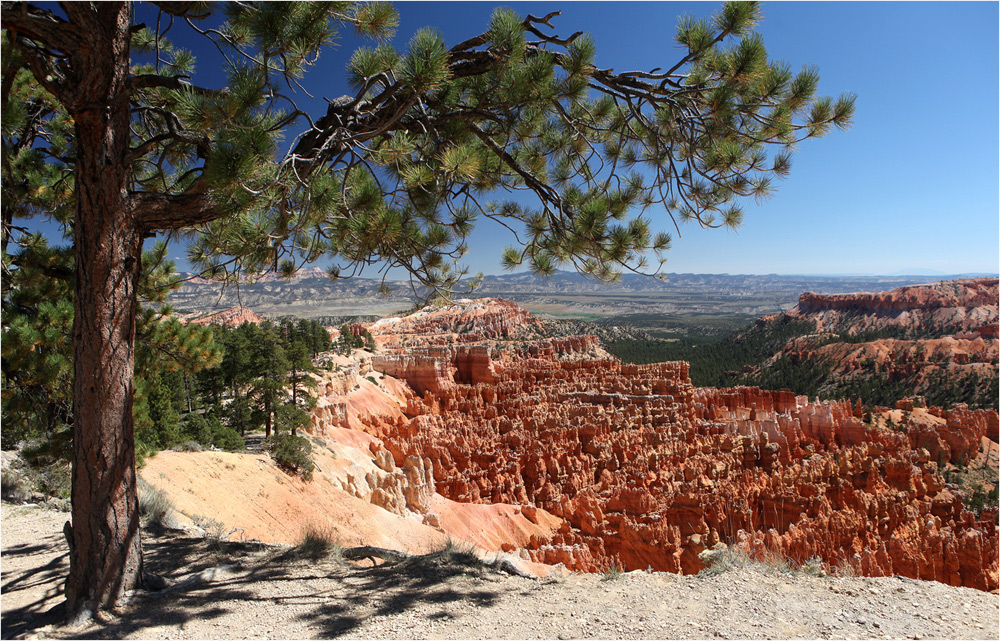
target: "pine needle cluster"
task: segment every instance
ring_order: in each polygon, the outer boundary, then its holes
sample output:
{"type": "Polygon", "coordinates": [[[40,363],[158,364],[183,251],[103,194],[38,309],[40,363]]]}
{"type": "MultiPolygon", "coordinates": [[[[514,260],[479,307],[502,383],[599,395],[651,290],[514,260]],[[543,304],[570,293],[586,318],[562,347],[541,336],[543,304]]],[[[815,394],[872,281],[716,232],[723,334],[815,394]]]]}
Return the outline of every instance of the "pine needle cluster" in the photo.
{"type": "Polygon", "coordinates": [[[191,211],[159,226],[190,238],[189,259],[211,277],[230,282],[270,270],[290,277],[303,264],[325,257],[336,259],[330,277],[350,276],[366,268],[402,267],[431,292],[446,292],[463,283],[469,235],[479,220],[493,219],[510,230],[516,242],[502,253],[502,265],[545,275],[567,266],[598,279],[613,280],[625,270],[657,272],[673,240],[671,233],[655,232],[665,215],[679,234],[683,222],[736,229],[743,224],[745,200],[765,200],[788,173],[797,143],[851,125],[855,97],[818,97],[818,71],[808,65],[795,74],[787,63],[769,60],[762,37],[753,30],[762,16],[758,2],[727,2],[710,18],[682,17],[677,26],[680,59],[651,71],[616,72],[601,68],[593,39],[581,32],[565,38],[550,33],[555,16],[523,16],[511,9],[497,8],[482,34],[450,46],[434,28],[420,29],[400,50],[387,43],[399,20],[391,4],[332,3],[237,3],[224,6],[218,28],[199,27],[199,19],[220,9],[212,4],[192,6],[175,15],[215,44],[228,78],[224,90],[193,85],[194,55],[170,42],[164,27],[136,29],[132,44],[135,55],[134,163],[137,187],[153,192],[206,195],[211,211],[191,211]],[[374,41],[355,50],[345,63],[352,94],[330,101],[325,116],[307,115],[297,106],[294,95],[307,87],[307,71],[346,27],[374,41]]]}

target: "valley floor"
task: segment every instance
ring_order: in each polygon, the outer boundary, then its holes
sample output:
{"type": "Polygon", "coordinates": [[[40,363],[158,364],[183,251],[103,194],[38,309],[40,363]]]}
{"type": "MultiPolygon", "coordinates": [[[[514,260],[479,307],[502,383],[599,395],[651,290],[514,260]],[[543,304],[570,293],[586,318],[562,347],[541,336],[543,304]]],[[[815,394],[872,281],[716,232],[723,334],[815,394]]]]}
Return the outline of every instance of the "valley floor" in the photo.
{"type": "Polygon", "coordinates": [[[828,638],[995,639],[1000,617],[998,595],[912,579],[821,577],[787,572],[761,565],[738,567],[713,576],[678,576],[661,573],[632,572],[619,575],[580,575],[534,580],[494,573],[463,561],[463,555],[434,554],[393,565],[351,564],[329,558],[317,561],[299,558],[287,548],[211,545],[211,541],[170,532],[159,535],[143,534],[147,568],[177,582],[194,575],[206,579],[187,588],[144,596],[115,618],[71,630],[51,624],[61,611],[61,585],[67,569],[66,547],[61,533],[67,514],[37,507],[2,503],[2,638],[247,639],[293,638],[564,639],[589,638],[828,638]]]}

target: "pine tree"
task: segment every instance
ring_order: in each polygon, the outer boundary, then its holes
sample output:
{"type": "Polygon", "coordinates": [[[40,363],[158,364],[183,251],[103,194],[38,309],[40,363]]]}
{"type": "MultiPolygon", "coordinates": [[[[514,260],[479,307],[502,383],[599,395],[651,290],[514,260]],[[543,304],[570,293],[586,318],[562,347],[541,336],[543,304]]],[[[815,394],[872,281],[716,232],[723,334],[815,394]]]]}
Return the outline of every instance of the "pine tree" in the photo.
{"type": "MultiPolygon", "coordinates": [[[[142,577],[136,494],[132,380],[142,241],[156,231],[197,230],[192,259],[222,280],[265,269],[291,274],[302,263],[329,254],[342,261],[334,276],[380,261],[405,268],[422,284],[445,291],[461,282],[465,240],[477,217],[491,218],[523,232],[523,246],[508,248],[503,261],[545,274],[564,264],[599,278],[613,279],[624,269],[647,269],[645,253],[667,250],[671,237],[652,233],[646,211],[659,203],[673,220],[735,228],[742,220],[739,199],[767,196],[773,179],[788,174],[793,144],[850,122],[854,98],[816,98],[817,73],[810,67],[795,75],[786,64],[768,61],[761,38],[751,31],[761,14],[757,3],[728,3],[710,20],[683,19],[677,31],[681,59],[650,72],[616,72],[598,67],[592,39],[579,33],[564,39],[551,33],[553,14],[540,18],[498,9],[484,32],[449,48],[434,29],[421,29],[401,52],[385,44],[358,49],[348,63],[355,94],[330,101],[326,113],[309,119],[289,98],[311,64],[344,26],[377,38],[386,36],[399,22],[391,6],[380,3],[236,3],[225,6],[221,24],[209,30],[198,25],[221,6],[200,2],[156,3],[148,26],[135,24],[132,2],[63,3],[60,14],[31,3],[13,2],[1,6],[5,41],[3,72],[4,132],[12,89],[27,73],[55,111],[34,111],[29,99],[16,106],[19,121],[72,122],[72,144],[58,154],[52,141],[40,154],[46,186],[67,188],[53,176],[73,174],[72,226],[75,255],[73,543],[66,592],[69,616],[79,619],[118,602],[142,577]],[[192,84],[194,56],[167,40],[169,29],[194,29],[216,46],[229,79],[225,89],[192,84]],[[536,205],[484,200],[502,191],[525,191],[536,205]],[[284,132],[295,141],[287,153],[278,146],[284,132]]],[[[27,166],[4,163],[4,184],[24,185],[27,166]]],[[[4,244],[10,220],[24,210],[4,208],[4,244]]]]}
{"type": "Polygon", "coordinates": [[[2,344],[3,448],[12,448],[25,439],[67,440],[72,420],[72,347],[70,338],[73,314],[69,279],[52,277],[63,273],[70,258],[67,251],[49,248],[45,239],[38,235],[22,237],[23,249],[11,258],[9,273],[4,279],[4,306],[2,344]]]}
{"type": "Polygon", "coordinates": [[[236,396],[232,400],[225,408],[223,414],[226,424],[230,429],[237,430],[242,437],[246,436],[247,427],[251,424],[253,417],[249,399],[245,396],[236,396]]]}
{"type": "Polygon", "coordinates": [[[295,336],[288,344],[285,350],[288,359],[289,371],[289,382],[292,392],[291,402],[298,406],[299,400],[298,388],[302,386],[316,388],[316,380],[307,374],[319,371],[314,365],[310,356],[308,347],[302,338],[295,336]]]}
{"type": "Polygon", "coordinates": [[[175,405],[174,396],[168,383],[164,382],[161,371],[156,370],[150,378],[143,380],[144,388],[142,396],[146,399],[148,418],[148,425],[141,426],[136,418],[137,440],[143,443],[153,450],[165,449],[174,445],[180,441],[180,414],[175,405]]]}
{"type": "Polygon", "coordinates": [[[280,406],[284,404],[290,364],[285,351],[279,340],[275,328],[269,324],[259,328],[251,349],[250,369],[254,377],[250,384],[250,391],[248,395],[254,401],[252,420],[257,425],[263,424],[265,431],[265,439],[270,439],[274,422],[275,414],[280,406]]]}
{"type": "MultiPolygon", "coordinates": [[[[35,234],[15,238],[16,253],[9,256],[8,276],[4,281],[3,356],[4,446],[11,447],[26,439],[38,439],[42,448],[55,454],[69,441],[72,424],[72,390],[73,258],[68,249],[51,248],[42,236],[35,234]]],[[[148,304],[141,308],[137,324],[136,402],[133,413],[137,432],[146,447],[156,450],[174,443],[179,418],[178,393],[182,394],[182,378],[164,381],[176,372],[192,373],[215,365],[220,359],[209,328],[183,325],[170,316],[170,306],[161,306],[157,312],[148,304]],[[168,395],[173,411],[166,408],[167,397],[147,398],[147,394],[168,395]]],[[[178,286],[172,263],[164,260],[167,245],[157,244],[144,258],[145,269],[141,282],[141,298],[148,303],[162,301],[168,292],[178,286]]]]}
{"type": "Polygon", "coordinates": [[[246,385],[252,380],[251,359],[251,349],[258,335],[258,328],[250,323],[245,323],[234,330],[224,331],[223,340],[224,355],[220,368],[220,374],[231,396],[235,399],[240,398],[246,385]]]}
{"type": "Polygon", "coordinates": [[[299,333],[304,339],[310,351],[312,358],[316,358],[319,353],[331,349],[332,343],[329,334],[323,325],[313,320],[301,319],[298,324],[298,329],[299,333]]]}

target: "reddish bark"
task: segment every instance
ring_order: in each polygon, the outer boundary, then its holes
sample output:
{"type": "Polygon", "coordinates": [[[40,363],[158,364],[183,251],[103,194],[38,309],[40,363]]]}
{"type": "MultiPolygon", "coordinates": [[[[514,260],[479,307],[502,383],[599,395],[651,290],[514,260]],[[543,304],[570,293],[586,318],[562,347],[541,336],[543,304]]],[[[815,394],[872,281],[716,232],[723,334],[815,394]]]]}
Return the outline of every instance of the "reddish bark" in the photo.
{"type": "Polygon", "coordinates": [[[113,606],[141,580],[142,572],[132,415],[135,325],[143,230],[130,200],[129,127],[129,46],[131,11],[127,3],[67,6],[73,35],[80,40],[67,47],[72,69],[54,90],[74,119],[77,149],[74,236],[76,271],[73,336],[75,369],[74,388],[74,453],[72,479],[72,526],[65,529],[70,548],[70,573],[66,583],[67,615],[74,619],[86,618],[99,609],[113,606]]]}

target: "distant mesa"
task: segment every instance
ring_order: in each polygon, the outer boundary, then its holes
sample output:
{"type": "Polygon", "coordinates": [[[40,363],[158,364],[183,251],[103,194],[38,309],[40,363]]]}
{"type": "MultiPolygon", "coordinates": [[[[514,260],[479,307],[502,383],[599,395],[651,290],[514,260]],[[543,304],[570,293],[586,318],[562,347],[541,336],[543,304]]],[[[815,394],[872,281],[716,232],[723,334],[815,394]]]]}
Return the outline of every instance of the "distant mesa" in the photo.
{"type": "MultiPolygon", "coordinates": [[[[806,293],[801,295],[797,308],[789,313],[819,315],[823,312],[843,310],[868,314],[875,313],[879,320],[873,323],[882,326],[894,325],[916,327],[928,322],[936,326],[947,325],[951,328],[971,329],[968,325],[980,322],[982,316],[956,319],[953,313],[946,311],[942,313],[937,310],[964,310],[985,308],[995,316],[1000,292],[997,278],[981,278],[953,281],[944,281],[931,284],[907,286],[892,291],[872,294],[868,293],[829,295],[806,293]],[[900,315],[905,311],[916,311],[916,317],[900,315]]],[[[843,319],[836,316],[819,318],[827,325],[842,324],[843,319]]]]}
{"type": "Polygon", "coordinates": [[[818,386],[821,391],[832,392],[838,389],[861,389],[879,384],[907,390],[909,394],[930,395],[943,398],[953,389],[961,391],[970,402],[972,394],[983,403],[996,407],[997,365],[1000,354],[998,347],[998,307],[1000,289],[997,278],[978,278],[903,287],[889,292],[830,295],[804,293],[792,310],[762,318],[754,331],[778,330],[792,322],[805,322],[813,331],[792,338],[766,360],[748,368],[746,375],[735,381],[766,380],[770,372],[809,372],[814,378],[819,371],[825,377],[818,386]]]}
{"type": "Polygon", "coordinates": [[[265,321],[250,309],[246,307],[235,307],[230,309],[214,312],[196,312],[177,315],[178,320],[184,324],[205,325],[217,324],[235,328],[245,323],[259,325],[265,321]]]}

